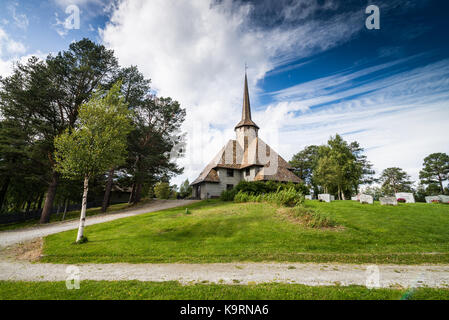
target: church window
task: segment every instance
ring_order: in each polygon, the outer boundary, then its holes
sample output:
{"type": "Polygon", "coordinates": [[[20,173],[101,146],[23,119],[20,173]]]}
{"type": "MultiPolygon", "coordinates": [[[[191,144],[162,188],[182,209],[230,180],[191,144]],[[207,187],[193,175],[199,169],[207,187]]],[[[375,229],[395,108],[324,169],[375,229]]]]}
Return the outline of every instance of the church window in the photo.
{"type": "Polygon", "coordinates": [[[231,184],[227,184],[226,189],[228,190],[232,190],[234,187],[235,186],[231,184]]]}
{"type": "Polygon", "coordinates": [[[230,177],[234,177],[234,170],[232,169],[227,169],[227,176],[230,177]]]}
{"type": "Polygon", "coordinates": [[[246,171],[245,175],[246,173],[246,176],[250,176],[250,168],[247,168],[246,171]]]}

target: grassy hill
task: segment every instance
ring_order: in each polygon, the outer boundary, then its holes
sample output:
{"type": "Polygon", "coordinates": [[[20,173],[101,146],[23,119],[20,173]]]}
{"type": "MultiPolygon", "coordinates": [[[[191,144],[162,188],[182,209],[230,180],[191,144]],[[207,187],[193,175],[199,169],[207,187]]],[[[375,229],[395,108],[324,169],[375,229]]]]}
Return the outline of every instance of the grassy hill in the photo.
{"type": "Polygon", "coordinates": [[[190,214],[185,214],[185,207],[161,211],[87,227],[86,232],[90,242],[82,245],[74,245],[75,230],[49,236],[45,239],[43,261],[58,263],[85,263],[90,262],[105,263],[120,262],[143,263],[200,263],[244,261],[328,262],[371,263],[449,263],[449,206],[434,204],[402,204],[397,207],[385,207],[378,205],[365,205],[349,201],[337,201],[332,203],[306,202],[306,206],[316,208],[330,215],[341,227],[334,229],[312,229],[291,221],[274,206],[258,203],[239,204],[214,201],[197,203],[189,206],[190,214]]]}

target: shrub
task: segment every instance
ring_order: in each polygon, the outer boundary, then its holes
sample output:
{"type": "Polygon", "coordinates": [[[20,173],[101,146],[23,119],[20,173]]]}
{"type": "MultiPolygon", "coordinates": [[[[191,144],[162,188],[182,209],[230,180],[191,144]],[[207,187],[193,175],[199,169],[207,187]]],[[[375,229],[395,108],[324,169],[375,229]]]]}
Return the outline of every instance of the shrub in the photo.
{"type": "Polygon", "coordinates": [[[286,190],[281,190],[280,186],[276,192],[255,195],[240,191],[235,195],[234,200],[236,202],[267,202],[276,204],[282,206],[292,207],[300,205],[304,203],[304,197],[301,192],[299,192],[292,188],[286,190]]]}
{"type": "Polygon", "coordinates": [[[284,183],[272,181],[265,182],[261,181],[255,181],[249,182],[245,181],[241,181],[235,188],[239,192],[241,191],[250,194],[256,194],[254,195],[263,194],[276,192],[279,190],[288,190],[294,188],[297,192],[301,192],[304,196],[310,194],[309,189],[303,184],[288,183],[284,183]]]}
{"type": "Polygon", "coordinates": [[[159,199],[169,199],[172,193],[170,187],[168,183],[164,182],[160,182],[155,185],[154,190],[155,196],[159,199]]]}
{"type": "Polygon", "coordinates": [[[234,188],[230,190],[225,190],[221,193],[220,198],[223,201],[234,201],[235,196],[237,193],[237,192],[236,188],[234,188]]]}

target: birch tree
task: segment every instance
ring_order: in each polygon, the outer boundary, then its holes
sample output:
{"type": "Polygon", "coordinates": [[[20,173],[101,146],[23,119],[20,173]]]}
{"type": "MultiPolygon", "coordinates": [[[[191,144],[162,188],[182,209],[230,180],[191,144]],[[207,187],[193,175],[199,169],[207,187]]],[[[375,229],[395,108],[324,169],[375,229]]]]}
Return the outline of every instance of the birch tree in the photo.
{"type": "Polygon", "coordinates": [[[123,164],[126,157],[127,136],[132,129],[131,118],[126,103],[120,93],[121,84],[117,83],[108,92],[100,91],[96,92],[91,99],[80,107],[78,121],[72,130],[68,129],[62,134],[55,138],[55,151],[56,169],[65,176],[69,178],[82,178],[84,182],[79,228],[76,240],[77,244],[84,241],[84,230],[86,215],[87,199],[90,179],[109,170],[110,168],[123,164]]]}

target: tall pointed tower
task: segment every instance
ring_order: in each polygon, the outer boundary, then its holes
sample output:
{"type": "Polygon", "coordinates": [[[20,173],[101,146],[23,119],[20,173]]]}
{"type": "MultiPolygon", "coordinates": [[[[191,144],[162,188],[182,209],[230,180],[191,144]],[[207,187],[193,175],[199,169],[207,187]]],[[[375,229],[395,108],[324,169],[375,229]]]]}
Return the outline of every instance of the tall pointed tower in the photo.
{"type": "Polygon", "coordinates": [[[229,190],[233,188],[241,181],[266,181],[289,182],[298,183],[302,181],[293,173],[290,165],[278,154],[263,141],[258,136],[259,127],[253,121],[251,117],[251,112],[247,76],[245,71],[243,103],[241,121],[235,126],[236,140],[229,140],[227,143],[204,169],[191,185],[193,186],[193,195],[195,198],[202,199],[217,197],[225,190],[229,190]]]}
{"type": "Polygon", "coordinates": [[[244,91],[243,100],[242,114],[242,118],[240,122],[236,125],[235,129],[236,135],[236,139],[239,144],[243,150],[247,150],[252,141],[258,137],[258,133],[259,127],[252,121],[251,116],[251,111],[249,93],[248,86],[247,75],[245,71],[244,91]]]}

